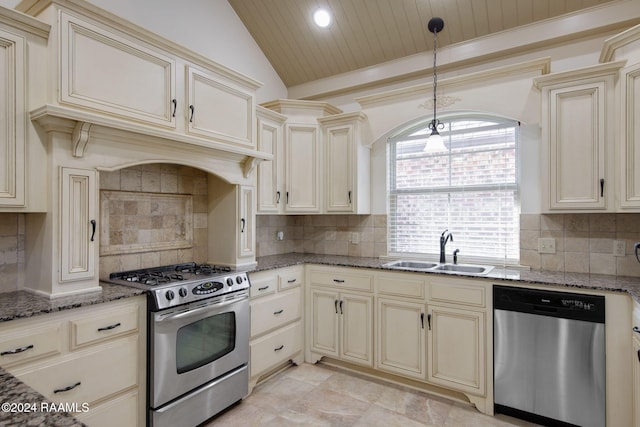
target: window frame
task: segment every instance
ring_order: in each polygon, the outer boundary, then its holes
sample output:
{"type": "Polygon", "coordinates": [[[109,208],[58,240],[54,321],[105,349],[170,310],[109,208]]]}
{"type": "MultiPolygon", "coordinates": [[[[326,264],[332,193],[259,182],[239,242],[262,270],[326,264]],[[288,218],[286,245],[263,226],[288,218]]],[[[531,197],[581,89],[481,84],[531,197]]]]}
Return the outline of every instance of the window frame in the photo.
{"type": "MultiPolygon", "coordinates": [[[[516,238],[516,257],[507,257],[508,253],[506,243],[500,257],[490,257],[476,256],[465,254],[464,259],[468,262],[480,262],[495,265],[502,265],[519,266],[520,257],[519,248],[520,244],[519,221],[521,205],[520,194],[521,181],[520,172],[520,146],[521,138],[519,121],[503,117],[477,113],[458,113],[441,117],[441,122],[448,124],[455,121],[488,121],[497,123],[492,126],[482,127],[482,130],[514,128],[515,134],[514,160],[515,176],[515,183],[502,183],[421,187],[398,189],[396,184],[397,172],[397,143],[415,140],[424,140],[429,134],[408,137],[413,133],[426,128],[432,118],[423,118],[405,127],[387,140],[387,208],[389,217],[387,230],[388,256],[393,258],[406,257],[433,260],[439,260],[439,253],[425,252],[397,252],[392,246],[396,238],[392,234],[394,227],[391,220],[392,214],[392,199],[399,195],[415,194],[420,195],[443,194],[462,194],[466,192],[489,191],[514,191],[513,201],[516,211],[514,218],[518,226],[511,237],[516,238]]],[[[449,145],[448,154],[448,173],[451,178],[452,166],[451,158],[455,155],[449,145]]],[[[492,149],[474,151],[474,153],[485,151],[495,152],[500,150],[492,149]]],[[[451,134],[469,132],[469,129],[452,132],[451,134]]],[[[447,130],[440,133],[446,136],[450,134],[447,130]]],[[[438,236],[442,230],[435,232],[438,236]]],[[[434,156],[443,154],[431,154],[434,156]]]]}

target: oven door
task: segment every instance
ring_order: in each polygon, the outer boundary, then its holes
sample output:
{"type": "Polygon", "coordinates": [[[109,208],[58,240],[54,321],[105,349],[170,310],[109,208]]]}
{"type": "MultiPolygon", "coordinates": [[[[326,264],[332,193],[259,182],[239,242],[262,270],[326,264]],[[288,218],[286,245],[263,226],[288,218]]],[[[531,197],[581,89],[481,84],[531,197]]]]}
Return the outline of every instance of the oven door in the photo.
{"type": "Polygon", "coordinates": [[[249,353],[250,310],[247,291],[237,294],[225,295],[150,314],[150,331],[149,380],[150,406],[154,409],[188,392],[213,380],[238,367],[248,363],[249,353]]]}

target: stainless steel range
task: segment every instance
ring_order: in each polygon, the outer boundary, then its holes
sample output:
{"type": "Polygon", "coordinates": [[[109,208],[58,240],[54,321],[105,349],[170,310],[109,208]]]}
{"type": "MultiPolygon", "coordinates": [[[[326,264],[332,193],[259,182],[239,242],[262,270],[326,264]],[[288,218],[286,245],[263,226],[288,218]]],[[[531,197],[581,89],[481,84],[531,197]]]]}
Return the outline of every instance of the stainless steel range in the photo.
{"type": "Polygon", "coordinates": [[[233,271],[226,267],[186,263],[174,265],[115,273],[110,274],[110,282],[148,290],[148,372],[147,379],[148,425],[155,427],[162,426],[196,426],[248,395],[248,375],[250,314],[248,297],[250,284],[246,273],[233,271]]]}

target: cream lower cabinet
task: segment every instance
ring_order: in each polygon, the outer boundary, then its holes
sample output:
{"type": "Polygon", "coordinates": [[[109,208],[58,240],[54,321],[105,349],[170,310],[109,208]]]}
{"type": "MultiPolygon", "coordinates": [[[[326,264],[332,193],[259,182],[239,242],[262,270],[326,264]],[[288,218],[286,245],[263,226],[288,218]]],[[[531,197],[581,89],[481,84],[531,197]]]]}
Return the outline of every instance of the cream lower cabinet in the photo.
{"type": "Polygon", "coordinates": [[[428,381],[457,390],[477,394],[485,394],[485,314],[481,312],[463,310],[446,307],[430,306],[428,313],[429,334],[428,349],[428,381]]]}
{"type": "Polygon", "coordinates": [[[146,357],[145,346],[146,317],[145,297],[144,296],[24,319],[0,323],[0,362],[1,366],[52,402],[76,404],[79,411],[73,415],[90,426],[143,426],[145,422],[145,394],[146,357]]]}
{"type": "Polygon", "coordinates": [[[304,266],[296,266],[282,269],[264,271],[250,274],[251,337],[250,342],[250,391],[259,382],[267,378],[280,367],[291,361],[295,364],[299,364],[303,361],[304,333],[302,316],[303,312],[303,300],[304,266]]]}
{"type": "Polygon", "coordinates": [[[425,300],[426,286],[424,276],[405,274],[390,274],[386,273],[376,276],[375,281],[376,300],[375,323],[376,350],[375,365],[376,369],[411,378],[424,381],[426,377],[426,304],[425,300]]]}
{"type": "Polygon", "coordinates": [[[490,313],[490,286],[481,281],[456,278],[444,279],[437,277],[431,279],[429,288],[428,327],[428,381],[435,384],[474,395],[483,396],[487,395],[487,351],[487,318],[490,313]]]}
{"type": "Polygon", "coordinates": [[[307,334],[312,360],[317,361],[323,356],[329,356],[353,363],[373,367],[373,298],[372,291],[373,277],[363,272],[353,269],[312,266],[309,273],[309,328],[307,334]],[[357,289],[363,292],[352,292],[357,289]]]}

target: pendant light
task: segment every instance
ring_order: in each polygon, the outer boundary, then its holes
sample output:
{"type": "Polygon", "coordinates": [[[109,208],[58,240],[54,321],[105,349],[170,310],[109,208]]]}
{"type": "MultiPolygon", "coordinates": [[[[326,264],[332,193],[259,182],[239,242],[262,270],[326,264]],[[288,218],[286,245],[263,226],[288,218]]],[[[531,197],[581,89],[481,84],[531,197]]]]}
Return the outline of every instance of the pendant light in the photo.
{"type": "Polygon", "coordinates": [[[443,30],[444,24],[443,18],[433,17],[428,23],[428,30],[434,34],[433,56],[433,118],[427,127],[432,131],[427,141],[424,151],[431,152],[442,151],[447,150],[439,133],[438,129],[444,129],[444,124],[439,121],[436,114],[437,110],[437,99],[436,95],[437,91],[437,69],[436,64],[437,42],[437,33],[443,30]]]}

